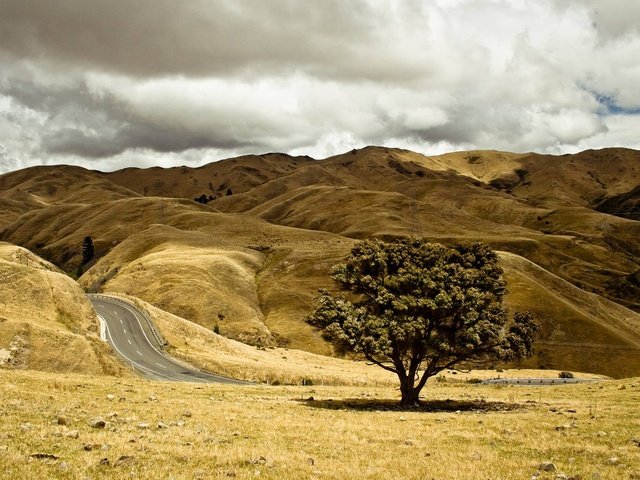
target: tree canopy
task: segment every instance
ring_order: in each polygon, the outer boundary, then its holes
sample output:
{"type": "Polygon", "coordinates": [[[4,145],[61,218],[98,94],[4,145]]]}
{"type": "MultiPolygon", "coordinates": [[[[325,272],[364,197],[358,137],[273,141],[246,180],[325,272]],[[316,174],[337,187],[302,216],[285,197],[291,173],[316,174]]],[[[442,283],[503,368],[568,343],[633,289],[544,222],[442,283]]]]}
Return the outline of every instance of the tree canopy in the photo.
{"type": "Polygon", "coordinates": [[[93,258],[94,254],[94,246],[92,238],[90,236],[86,236],[82,243],[82,265],[87,263],[93,258]]]}
{"type": "Polygon", "coordinates": [[[305,319],[311,324],[323,329],[325,337],[336,343],[338,348],[364,356],[367,360],[398,375],[402,397],[401,406],[417,404],[419,394],[429,378],[455,365],[517,360],[531,355],[534,337],[539,328],[529,312],[516,312],[511,318],[502,303],[506,288],[496,254],[486,245],[480,242],[448,246],[413,238],[387,243],[376,240],[366,240],[355,245],[345,263],[337,265],[331,270],[330,276],[347,295],[325,291],[316,299],[316,310],[305,319]]]}

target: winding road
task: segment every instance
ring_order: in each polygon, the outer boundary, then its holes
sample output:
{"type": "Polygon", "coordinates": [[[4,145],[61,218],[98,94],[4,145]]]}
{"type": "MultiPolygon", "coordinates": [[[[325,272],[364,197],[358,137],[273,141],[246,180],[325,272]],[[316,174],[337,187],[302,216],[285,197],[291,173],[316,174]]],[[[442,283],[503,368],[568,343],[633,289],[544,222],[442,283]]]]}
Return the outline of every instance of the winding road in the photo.
{"type": "Polygon", "coordinates": [[[101,296],[88,296],[101,321],[101,335],[114,349],[116,353],[140,375],[151,380],[186,382],[249,384],[242,381],[203,372],[192,367],[186,366],[171,358],[161,351],[160,341],[147,320],[137,308],[127,302],[118,299],[101,296]]]}

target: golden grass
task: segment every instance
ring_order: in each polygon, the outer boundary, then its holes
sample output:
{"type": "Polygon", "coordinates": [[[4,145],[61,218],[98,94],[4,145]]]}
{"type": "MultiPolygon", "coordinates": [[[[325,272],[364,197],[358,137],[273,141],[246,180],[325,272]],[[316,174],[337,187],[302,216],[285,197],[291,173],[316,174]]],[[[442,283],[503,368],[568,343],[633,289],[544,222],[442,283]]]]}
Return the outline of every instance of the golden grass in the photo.
{"type": "Polygon", "coordinates": [[[631,479],[640,474],[639,417],[636,410],[640,398],[639,379],[557,387],[505,387],[434,383],[423,392],[432,411],[397,411],[390,403],[398,398],[395,388],[353,387],[283,387],[153,383],[135,379],[98,378],[75,375],[48,376],[39,372],[0,372],[0,479],[54,478],[128,479],[133,478],[192,479],[196,478],[337,479],[514,479],[531,478],[541,462],[552,461],[558,470],[538,477],[551,480],[558,473],[584,478],[631,479]],[[88,423],[97,416],[107,421],[104,429],[91,428],[88,423]]]}
{"type": "Polygon", "coordinates": [[[22,248],[7,244],[0,244],[0,350],[2,357],[0,365],[6,368],[28,368],[55,372],[104,373],[115,374],[120,370],[107,347],[97,337],[97,319],[92,307],[78,284],[52,265],[22,248]]]}

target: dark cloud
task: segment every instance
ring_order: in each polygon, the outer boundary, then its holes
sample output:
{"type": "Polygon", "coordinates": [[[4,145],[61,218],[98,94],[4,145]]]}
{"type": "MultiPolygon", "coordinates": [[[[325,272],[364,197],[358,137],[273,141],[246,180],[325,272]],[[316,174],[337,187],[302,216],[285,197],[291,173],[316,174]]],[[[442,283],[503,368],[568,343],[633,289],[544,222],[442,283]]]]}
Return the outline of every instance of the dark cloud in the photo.
{"type": "Polygon", "coordinates": [[[214,75],[226,76],[243,72],[284,72],[294,70],[312,71],[316,74],[373,78],[398,78],[397,69],[380,68],[381,64],[395,63],[398,68],[411,69],[413,65],[402,58],[380,58],[388,55],[388,38],[378,35],[387,18],[368,14],[371,9],[366,1],[345,2],[338,0],[324,0],[317,2],[244,0],[232,1],[191,0],[179,4],[172,0],[97,0],[90,1],[62,0],[51,2],[36,0],[4,0],[0,4],[0,49],[9,57],[49,63],[60,68],[72,67],[88,68],[141,77],[173,75],[202,76],[214,75]]]}

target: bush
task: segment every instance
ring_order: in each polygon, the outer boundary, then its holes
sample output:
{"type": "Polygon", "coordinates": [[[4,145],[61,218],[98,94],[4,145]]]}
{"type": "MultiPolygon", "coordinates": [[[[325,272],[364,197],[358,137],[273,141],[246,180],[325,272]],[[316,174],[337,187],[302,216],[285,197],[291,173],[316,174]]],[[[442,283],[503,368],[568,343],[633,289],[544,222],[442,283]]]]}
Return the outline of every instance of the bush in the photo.
{"type": "Polygon", "coordinates": [[[563,371],[559,373],[559,378],[568,379],[574,378],[574,374],[571,372],[567,371],[563,371]]]}

